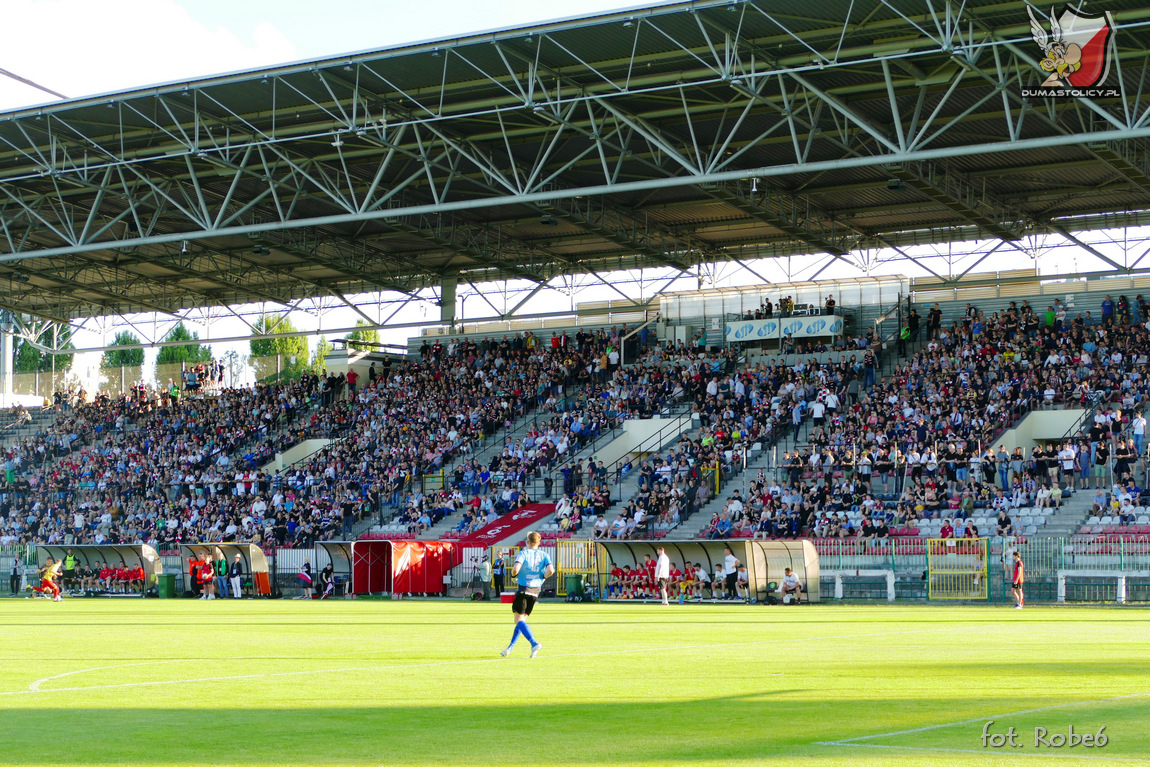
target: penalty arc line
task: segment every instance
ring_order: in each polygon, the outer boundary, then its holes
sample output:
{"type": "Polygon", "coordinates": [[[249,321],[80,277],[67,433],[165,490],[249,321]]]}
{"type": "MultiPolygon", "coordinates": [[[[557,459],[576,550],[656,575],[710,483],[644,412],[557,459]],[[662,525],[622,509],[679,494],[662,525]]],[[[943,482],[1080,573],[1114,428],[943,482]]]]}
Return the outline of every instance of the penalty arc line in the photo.
{"type": "MultiPolygon", "coordinates": [[[[507,663],[506,658],[482,658],[463,660],[377,666],[365,666],[329,669],[319,669],[209,677],[175,680],[160,680],[84,686],[0,692],[0,696],[8,696],[51,693],[56,692],[77,692],[179,684],[256,679],[367,671],[412,669],[458,665],[494,663],[507,663]]],[[[863,634],[834,635],[801,639],[788,638],[731,643],[682,645],[648,648],[629,648],[601,651],[547,655],[542,658],[570,658],[678,650],[729,648],[781,643],[803,643],[842,639],[940,633],[948,631],[969,630],[971,626],[956,626],[947,628],[894,632],[878,632],[863,634]]]]}
{"type": "Polygon", "coordinates": [[[167,664],[185,662],[181,659],[173,659],[171,660],[159,660],[120,664],[115,664],[106,666],[77,670],[43,678],[35,681],[30,684],[27,692],[40,692],[41,685],[47,682],[71,676],[104,670],[139,666],[167,664]]]}

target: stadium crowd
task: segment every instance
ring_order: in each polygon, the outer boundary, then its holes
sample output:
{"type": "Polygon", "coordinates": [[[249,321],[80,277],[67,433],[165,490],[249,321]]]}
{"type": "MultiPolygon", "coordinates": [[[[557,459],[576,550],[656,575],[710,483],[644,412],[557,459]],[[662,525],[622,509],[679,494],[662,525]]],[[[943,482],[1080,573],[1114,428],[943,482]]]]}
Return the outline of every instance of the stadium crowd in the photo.
{"type": "MultiPolygon", "coordinates": [[[[1025,301],[989,317],[968,305],[965,319],[944,328],[937,305],[929,312],[924,345],[869,388],[844,389],[839,381],[822,379],[795,404],[794,424],[809,421],[807,444],[782,454],[778,478],[759,477],[745,499],[732,494],[704,532],[709,538],[743,534],[768,537],[888,538],[890,527],[912,527],[919,519],[943,518],[942,537],[1018,533],[1007,516],[1016,509],[1058,507],[1066,493],[1112,483],[1131,488],[1145,436],[1146,419],[1139,412],[1148,397],[1150,324],[1130,324],[1130,315],[1107,297],[1098,321],[1086,313],[1069,320],[1057,301],[1040,316],[1025,301]],[[1031,410],[1061,403],[1097,407],[1084,433],[1030,451],[991,449],[996,436],[1031,410]],[[995,531],[980,531],[968,521],[977,507],[1000,512],[995,531]]],[[[903,337],[913,343],[921,330],[913,314],[903,337]]],[[[1126,491],[1134,507],[1140,505],[1139,494],[1126,491]]],[[[795,371],[807,372],[801,361],[795,371]]]]}
{"type": "Polygon", "coordinates": [[[929,311],[923,328],[912,311],[901,340],[914,348],[885,374],[874,334],[837,340],[819,356],[787,364],[773,357],[740,366],[734,347],[708,353],[681,343],[648,347],[643,329],[629,353],[635,364],[622,365],[627,328],[508,338],[424,343],[418,358],[371,368],[366,385],[342,376],[306,376],[294,382],[221,390],[218,366],[196,374],[211,390],[190,395],[178,385],[115,397],[59,396],[53,426],[7,447],[0,487],[0,543],[149,542],[162,548],[191,540],[242,541],[284,546],[348,535],[359,519],[388,517],[414,535],[455,511],[465,512],[454,532],[464,534],[530,501],[541,477],[559,502],[554,523],[575,532],[592,516],[596,538],[646,537],[675,527],[711,501],[712,490],[738,472],[752,443],[782,445],[779,471],[727,496],[702,534],[716,539],[734,535],[886,538],[891,530],[930,517],[946,518],[945,535],[986,535],[968,522],[975,508],[990,508],[1006,521],[1017,508],[1057,507],[1068,493],[1102,488],[1098,507],[1119,510],[1145,506],[1136,476],[1145,437],[1150,325],[1133,322],[1129,302],[1107,298],[1096,320],[1089,312],[1073,317],[1057,301],[1041,314],[1024,302],[988,316],[969,306],[963,319],[944,328],[937,306],[929,311]],[[610,518],[612,478],[603,464],[571,457],[630,418],[646,418],[678,403],[688,408],[698,427],[660,456],[618,469],[637,476],[638,492],[610,518]],[[991,450],[995,436],[1030,410],[1066,402],[1099,405],[1085,433],[1032,452],[991,450]],[[275,454],[308,437],[335,438],[328,446],[281,472],[263,469],[275,454]],[[437,491],[423,492],[426,476],[441,476],[437,491]],[[523,437],[492,438],[524,423],[523,437]]]}

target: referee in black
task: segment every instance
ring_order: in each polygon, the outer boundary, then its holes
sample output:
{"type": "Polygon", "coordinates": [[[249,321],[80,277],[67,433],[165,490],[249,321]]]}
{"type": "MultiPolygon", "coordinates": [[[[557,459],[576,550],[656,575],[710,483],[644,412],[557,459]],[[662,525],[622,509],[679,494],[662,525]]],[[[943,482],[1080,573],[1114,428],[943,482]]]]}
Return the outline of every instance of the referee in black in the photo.
{"type": "Polygon", "coordinates": [[[19,592],[22,581],[23,573],[23,564],[20,559],[19,555],[14,555],[12,562],[12,566],[10,578],[10,588],[11,594],[15,595],[19,592]]]}

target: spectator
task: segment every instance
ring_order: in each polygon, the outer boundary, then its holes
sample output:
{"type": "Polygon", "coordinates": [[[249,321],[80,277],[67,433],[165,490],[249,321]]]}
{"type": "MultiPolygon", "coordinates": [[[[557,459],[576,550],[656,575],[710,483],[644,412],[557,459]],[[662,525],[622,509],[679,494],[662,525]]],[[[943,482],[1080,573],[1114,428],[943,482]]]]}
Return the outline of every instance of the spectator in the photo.
{"type": "MultiPolygon", "coordinates": [[[[231,566],[229,572],[230,586],[233,599],[241,599],[243,595],[242,588],[242,582],[244,571],[241,554],[237,553],[231,566]]],[[[324,572],[330,576],[331,563],[324,567],[324,572]]]]}
{"type": "Polygon", "coordinates": [[[794,596],[794,604],[800,603],[802,598],[803,586],[791,568],[787,567],[784,572],[784,577],[782,583],[782,590],[784,602],[788,596],[794,596]]]}

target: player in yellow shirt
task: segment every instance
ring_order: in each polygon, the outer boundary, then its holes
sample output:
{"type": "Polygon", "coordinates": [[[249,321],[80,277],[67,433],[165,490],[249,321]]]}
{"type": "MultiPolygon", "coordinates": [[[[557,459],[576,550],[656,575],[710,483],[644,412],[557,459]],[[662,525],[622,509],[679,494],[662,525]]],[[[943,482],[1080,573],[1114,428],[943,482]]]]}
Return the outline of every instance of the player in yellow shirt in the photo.
{"type": "Polygon", "coordinates": [[[48,557],[46,565],[39,570],[42,577],[42,582],[40,587],[33,589],[43,595],[46,595],[58,602],[62,600],[60,593],[60,588],[56,582],[60,575],[62,563],[54,561],[52,557],[48,557]]]}

